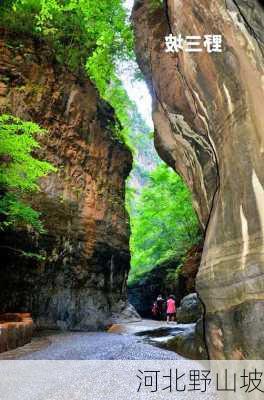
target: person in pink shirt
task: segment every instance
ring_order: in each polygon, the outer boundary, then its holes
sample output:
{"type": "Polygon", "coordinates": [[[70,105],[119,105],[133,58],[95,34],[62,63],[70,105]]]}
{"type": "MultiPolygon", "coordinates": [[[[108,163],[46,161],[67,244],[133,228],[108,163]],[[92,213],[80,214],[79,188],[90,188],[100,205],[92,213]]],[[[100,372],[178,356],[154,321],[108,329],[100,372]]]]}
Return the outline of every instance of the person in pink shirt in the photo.
{"type": "Polygon", "coordinates": [[[170,295],[168,300],[167,301],[167,322],[174,321],[176,321],[176,303],[173,295],[170,295]]]}

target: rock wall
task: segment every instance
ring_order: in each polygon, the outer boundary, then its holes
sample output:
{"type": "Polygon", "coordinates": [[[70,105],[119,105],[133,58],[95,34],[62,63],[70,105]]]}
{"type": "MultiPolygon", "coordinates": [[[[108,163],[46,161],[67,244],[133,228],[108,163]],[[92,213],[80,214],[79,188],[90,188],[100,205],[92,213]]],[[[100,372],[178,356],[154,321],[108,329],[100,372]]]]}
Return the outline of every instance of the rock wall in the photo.
{"type": "Polygon", "coordinates": [[[113,127],[118,123],[110,106],[100,99],[96,90],[88,79],[75,76],[55,61],[54,55],[48,46],[39,41],[2,31],[0,38],[0,112],[8,112],[27,120],[33,120],[48,130],[48,135],[40,139],[43,144],[37,156],[52,162],[59,170],[41,181],[41,191],[30,198],[34,207],[41,212],[47,234],[38,237],[23,231],[1,237],[1,262],[0,301],[2,312],[20,311],[32,312],[37,325],[45,328],[96,329],[108,324],[111,313],[119,313],[126,305],[126,281],[130,263],[129,246],[129,224],[124,205],[125,191],[125,180],[131,170],[132,158],[130,152],[113,134],[113,127]],[[7,247],[15,247],[32,252],[38,252],[45,258],[42,262],[23,257],[7,247]]]}
{"type": "Polygon", "coordinates": [[[160,155],[165,161],[182,175],[192,191],[194,205],[206,234],[202,260],[197,279],[197,288],[206,308],[206,324],[207,342],[211,358],[230,359],[242,358],[264,359],[264,337],[262,332],[264,303],[264,256],[263,252],[264,238],[264,168],[264,128],[263,107],[264,101],[263,48],[263,32],[264,12],[262,3],[256,0],[168,0],[162,3],[149,0],[136,0],[132,15],[136,39],[136,50],[139,64],[144,74],[153,98],[153,118],[155,126],[155,144],[160,155]],[[221,34],[223,38],[223,53],[190,53],[186,52],[172,53],[165,52],[165,36],[171,34],[190,35],[221,34]]]}
{"type": "Polygon", "coordinates": [[[182,268],[181,274],[183,277],[185,281],[186,292],[188,293],[192,293],[196,291],[196,277],[200,266],[203,248],[203,244],[199,243],[198,245],[194,245],[188,252],[186,255],[182,268]]]}

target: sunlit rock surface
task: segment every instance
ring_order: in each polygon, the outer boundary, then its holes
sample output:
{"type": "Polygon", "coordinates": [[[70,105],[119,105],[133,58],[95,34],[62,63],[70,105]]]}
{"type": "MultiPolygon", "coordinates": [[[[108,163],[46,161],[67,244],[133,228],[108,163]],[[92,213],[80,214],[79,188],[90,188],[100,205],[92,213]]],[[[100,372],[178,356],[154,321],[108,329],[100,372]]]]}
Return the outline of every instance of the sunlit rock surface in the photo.
{"type": "Polygon", "coordinates": [[[31,200],[34,207],[41,212],[47,234],[38,238],[24,232],[0,238],[4,246],[21,248],[26,251],[39,253],[44,257],[41,261],[19,257],[17,253],[2,246],[1,251],[6,253],[1,258],[0,301],[2,311],[31,311],[38,326],[49,328],[76,329],[97,329],[110,323],[111,312],[117,314],[124,308],[126,317],[130,309],[126,309],[126,282],[130,259],[128,242],[129,238],[129,224],[124,205],[125,191],[125,180],[131,168],[132,159],[129,150],[113,135],[113,127],[116,122],[113,110],[99,98],[97,91],[88,79],[73,75],[55,61],[54,55],[45,44],[5,32],[1,32],[0,43],[0,112],[12,113],[19,117],[37,122],[48,130],[49,134],[41,139],[43,146],[39,152],[39,156],[52,162],[58,169],[58,173],[50,175],[41,181],[41,192],[33,195],[31,200]]]}
{"type": "Polygon", "coordinates": [[[132,16],[136,38],[136,50],[139,64],[147,80],[153,99],[153,116],[155,127],[155,143],[160,156],[183,176],[193,193],[193,201],[206,235],[203,255],[196,286],[206,307],[206,326],[207,342],[211,358],[251,358],[264,359],[263,317],[264,305],[264,257],[263,253],[264,239],[264,168],[264,127],[263,106],[264,102],[263,45],[263,28],[264,16],[263,7],[259,1],[231,0],[166,0],[163,7],[148,0],[136,0],[132,16]],[[166,53],[164,36],[171,34],[190,35],[221,34],[223,38],[223,53],[186,53],[166,53]]]}

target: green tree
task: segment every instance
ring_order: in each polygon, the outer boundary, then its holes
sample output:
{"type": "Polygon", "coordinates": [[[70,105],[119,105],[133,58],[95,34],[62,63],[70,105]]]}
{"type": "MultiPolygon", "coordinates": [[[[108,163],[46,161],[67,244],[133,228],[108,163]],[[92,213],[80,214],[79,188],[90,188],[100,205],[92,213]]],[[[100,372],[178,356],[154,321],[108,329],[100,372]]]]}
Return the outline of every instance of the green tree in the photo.
{"type": "Polygon", "coordinates": [[[180,176],[176,174],[173,170],[162,163],[150,175],[150,183],[143,189],[140,197],[136,205],[136,212],[132,215],[131,222],[132,234],[131,238],[132,268],[129,280],[133,280],[146,271],[151,269],[156,265],[166,260],[182,257],[191,246],[199,241],[200,237],[200,232],[198,220],[192,206],[190,193],[180,176]]]}
{"type": "Polygon", "coordinates": [[[23,199],[26,194],[39,190],[38,180],[52,171],[57,171],[51,164],[45,161],[41,161],[32,155],[33,151],[40,147],[35,136],[45,134],[45,131],[36,124],[32,122],[26,122],[10,115],[0,115],[0,189],[1,193],[0,200],[0,212],[1,216],[0,225],[0,230],[11,228],[15,228],[18,226],[27,226],[39,232],[43,232],[43,227],[40,218],[40,214],[35,210],[23,199]]]}
{"type": "Polygon", "coordinates": [[[130,127],[130,120],[127,108],[129,104],[129,99],[118,77],[117,66],[120,61],[125,61],[134,58],[132,30],[128,20],[122,0],[102,0],[98,2],[93,0],[2,0],[0,7],[0,24],[16,32],[29,33],[35,36],[43,38],[53,47],[58,61],[66,65],[76,73],[86,71],[97,87],[101,96],[111,104],[115,110],[122,127],[117,126],[115,132],[118,137],[129,144],[128,132],[130,127]]]}

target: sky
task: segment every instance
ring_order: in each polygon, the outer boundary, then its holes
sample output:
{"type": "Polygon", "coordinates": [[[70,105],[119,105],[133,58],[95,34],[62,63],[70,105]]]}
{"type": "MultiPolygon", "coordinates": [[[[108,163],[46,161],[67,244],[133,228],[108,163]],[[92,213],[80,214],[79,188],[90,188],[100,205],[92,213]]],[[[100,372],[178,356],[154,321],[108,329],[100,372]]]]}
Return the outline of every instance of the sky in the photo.
{"type": "Polygon", "coordinates": [[[133,6],[134,0],[124,0],[124,5],[131,11],[133,6]]]}
{"type": "Polygon", "coordinates": [[[143,81],[134,81],[133,73],[136,69],[136,65],[131,62],[126,62],[119,66],[119,70],[120,78],[129,96],[137,105],[138,110],[149,127],[153,129],[152,114],[152,107],[151,103],[152,101],[146,83],[143,81]]]}
{"type": "MultiPolygon", "coordinates": [[[[141,114],[144,119],[151,129],[153,129],[153,125],[151,113],[152,113],[151,98],[146,83],[143,81],[135,81],[133,78],[133,73],[137,68],[135,63],[130,62],[128,63],[123,63],[119,68],[120,73],[120,77],[127,92],[130,98],[137,104],[138,110],[141,114]]],[[[134,0],[124,0],[124,4],[131,14],[131,12],[134,0]]]]}

